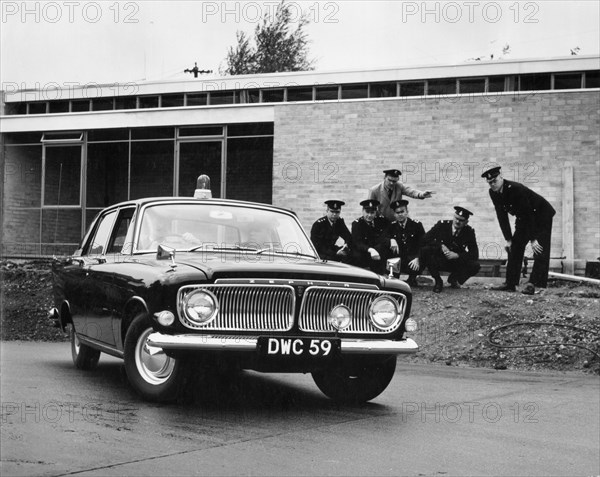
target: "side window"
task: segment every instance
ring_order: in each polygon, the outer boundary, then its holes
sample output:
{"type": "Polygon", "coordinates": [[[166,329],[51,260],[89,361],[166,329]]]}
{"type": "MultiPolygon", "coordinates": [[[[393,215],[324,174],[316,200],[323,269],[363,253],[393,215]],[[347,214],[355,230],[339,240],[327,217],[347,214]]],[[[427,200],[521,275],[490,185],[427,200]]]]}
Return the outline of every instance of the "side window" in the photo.
{"type": "MultiPolygon", "coordinates": [[[[123,253],[123,249],[126,242],[126,238],[128,234],[128,231],[132,222],[132,218],[135,210],[134,208],[127,208],[125,209],[121,209],[114,228],[115,232],[109,245],[108,250],[109,253],[123,253]]],[[[128,248],[127,246],[126,253],[128,248]]]]}
{"type": "Polygon", "coordinates": [[[112,226],[117,212],[112,210],[111,212],[102,217],[90,241],[87,245],[84,254],[91,255],[101,255],[106,253],[108,241],[112,230],[112,226]]]}
{"type": "Polygon", "coordinates": [[[127,232],[125,237],[123,246],[121,250],[121,254],[131,254],[133,247],[133,238],[135,226],[136,218],[136,214],[135,209],[131,209],[131,217],[128,221],[129,224],[127,232]]]}

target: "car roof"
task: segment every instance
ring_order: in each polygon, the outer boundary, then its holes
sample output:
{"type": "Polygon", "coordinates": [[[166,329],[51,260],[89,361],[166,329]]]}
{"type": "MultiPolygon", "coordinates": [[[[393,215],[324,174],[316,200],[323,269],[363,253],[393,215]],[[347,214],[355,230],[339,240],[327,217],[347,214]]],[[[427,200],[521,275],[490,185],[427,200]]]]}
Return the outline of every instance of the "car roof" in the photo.
{"type": "Polygon", "coordinates": [[[222,199],[218,198],[212,199],[203,199],[191,197],[180,197],[165,196],[161,197],[149,197],[126,201],[114,204],[106,208],[107,209],[118,208],[128,206],[145,206],[150,204],[173,203],[180,203],[184,202],[189,203],[199,203],[209,205],[227,205],[266,209],[276,212],[282,212],[296,216],[295,212],[289,209],[268,204],[262,203],[229,199],[222,199]]]}

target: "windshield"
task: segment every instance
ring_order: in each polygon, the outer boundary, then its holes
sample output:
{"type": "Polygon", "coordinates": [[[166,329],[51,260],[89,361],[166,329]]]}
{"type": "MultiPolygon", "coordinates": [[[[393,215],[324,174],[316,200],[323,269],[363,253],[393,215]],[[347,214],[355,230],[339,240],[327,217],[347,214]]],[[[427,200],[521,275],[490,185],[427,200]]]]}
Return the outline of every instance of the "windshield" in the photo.
{"type": "Polygon", "coordinates": [[[316,257],[315,251],[295,217],[276,211],[229,205],[200,202],[198,203],[167,203],[148,206],[143,210],[136,245],[136,252],[155,252],[159,244],[168,246],[180,251],[193,251],[228,250],[237,251],[241,250],[259,253],[270,253],[300,254],[316,257]]]}

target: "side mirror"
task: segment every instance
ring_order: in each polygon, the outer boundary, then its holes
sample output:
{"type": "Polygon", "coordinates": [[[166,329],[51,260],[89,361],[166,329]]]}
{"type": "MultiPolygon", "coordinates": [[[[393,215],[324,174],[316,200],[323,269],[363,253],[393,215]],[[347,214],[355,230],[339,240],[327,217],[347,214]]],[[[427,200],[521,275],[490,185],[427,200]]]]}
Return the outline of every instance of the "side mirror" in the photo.
{"type": "Polygon", "coordinates": [[[395,257],[397,258],[392,258],[387,260],[387,268],[389,271],[389,276],[388,274],[389,279],[394,277],[394,272],[400,274],[401,262],[401,258],[399,257],[395,257]]]}
{"type": "Polygon", "coordinates": [[[176,250],[174,248],[159,244],[157,250],[156,260],[171,260],[171,265],[174,269],[176,266],[174,259],[176,250]]]}

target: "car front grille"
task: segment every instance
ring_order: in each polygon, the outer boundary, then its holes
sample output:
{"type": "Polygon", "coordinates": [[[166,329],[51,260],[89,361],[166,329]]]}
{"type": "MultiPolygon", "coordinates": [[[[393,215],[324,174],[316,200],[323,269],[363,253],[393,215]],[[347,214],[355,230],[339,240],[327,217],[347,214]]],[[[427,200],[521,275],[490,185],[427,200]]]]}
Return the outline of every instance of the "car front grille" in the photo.
{"type": "MultiPolygon", "coordinates": [[[[191,329],[216,331],[281,332],[292,330],[294,323],[294,314],[296,306],[296,291],[291,285],[275,284],[209,284],[205,285],[191,285],[180,288],[178,297],[180,322],[191,329]],[[185,318],[182,305],[186,295],[197,289],[206,290],[214,294],[219,303],[219,310],[214,319],[206,325],[197,325],[185,318]]],[[[373,289],[358,289],[322,286],[310,286],[303,290],[298,323],[299,330],[306,332],[329,332],[334,331],[328,321],[329,313],[335,305],[343,305],[349,308],[353,317],[351,325],[338,333],[355,333],[378,334],[388,333],[393,330],[382,331],[374,326],[369,317],[369,307],[374,300],[381,296],[390,296],[398,302],[400,316],[404,315],[406,300],[404,294],[373,289]]]]}
{"type": "Polygon", "coordinates": [[[307,289],[304,295],[300,312],[299,327],[301,331],[320,332],[331,331],[332,327],[328,322],[329,312],[337,305],[345,305],[351,312],[353,318],[349,327],[338,333],[388,333],[393,330],[382,331],[374,326],[369,317],[369,307],[374,300],[381,296],[390,296],[398,302],[399,308],[399,314],[404,315],[406,301],[404,295],[398,293],[375,290],[336,288],[314,286],[307,289]]]}

